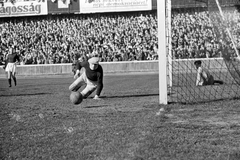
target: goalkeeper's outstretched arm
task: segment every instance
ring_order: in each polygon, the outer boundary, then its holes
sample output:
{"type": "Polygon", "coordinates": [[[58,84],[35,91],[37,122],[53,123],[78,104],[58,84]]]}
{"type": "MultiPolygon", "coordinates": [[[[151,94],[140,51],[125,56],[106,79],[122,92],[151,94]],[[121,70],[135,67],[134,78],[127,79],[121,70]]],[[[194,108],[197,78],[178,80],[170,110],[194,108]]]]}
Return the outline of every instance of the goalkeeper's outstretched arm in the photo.
{"type": "Polygon", "coordinates": [[[77,68],[75,75],[74,74],[74,79],[78,78],[80,74],[80,70],[78,69],[77,68]]]}

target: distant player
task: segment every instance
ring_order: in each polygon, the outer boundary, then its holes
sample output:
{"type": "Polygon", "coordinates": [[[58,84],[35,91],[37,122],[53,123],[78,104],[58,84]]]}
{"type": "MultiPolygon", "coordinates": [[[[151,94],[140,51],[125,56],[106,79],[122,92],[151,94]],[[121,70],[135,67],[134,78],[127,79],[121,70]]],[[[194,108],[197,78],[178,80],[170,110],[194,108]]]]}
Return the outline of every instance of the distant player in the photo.
{"type": "Polygon", "coordinates": [[[8,77],[7,75],[9,86],[10,87],[12,86],[11,81],[11,77],[14,81],[15,87],[17,84],[16,75],[15,77],[17,67],[16,64],[17,61],[20,62],[19,56],[17,54],[14,47],[10,47],[9,50],[9,52],[6,58],[6,65],[5,72],[6,70],[8,77]]]}
{"type": "Polygon", "coordinates": [[[96,90],[96,95],[95,93],[94,99],[100,99],[99,97],[101,92],[103,88],[103,70],[101,65],[99,65],[99,58],[97,57],[93,57],[87,61],[79,62],[78,61],[76,65],[76,69],[77,69],[75,74],[74,77],[76,80],[69,86],[69,90],[71,91],[75,91],[79,90],[82,86],[86,84],[86,87],[82,90],[81,95],[82,93],[83,98],[87,98],[90,94],[96,90]],[[79,78],[80,71],[82,67],[85,69],[79,78]]]}
{"type": "Polygon", "coordinates": [[[198,60],[194,62],[194,64],[196,67],[197,71],[197,75],[196,86],[212,85],[216,84],[214,83],[223,84],[223,81],[219,80],[214,80],[214,78],[207,69],[203,68],[202,66],[202,62],[199,60],[198,60]]]}

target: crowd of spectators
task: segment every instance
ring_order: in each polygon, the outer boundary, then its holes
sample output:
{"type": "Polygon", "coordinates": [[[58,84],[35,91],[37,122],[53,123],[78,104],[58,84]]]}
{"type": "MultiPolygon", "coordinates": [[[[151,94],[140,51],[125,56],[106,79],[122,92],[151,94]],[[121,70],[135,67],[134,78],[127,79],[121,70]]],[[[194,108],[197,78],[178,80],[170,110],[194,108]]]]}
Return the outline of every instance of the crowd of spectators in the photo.
{"type": "MultiPolygon", "coordinates": [[[[85,57],[89,58],[95,56],[99,56],[103,62],[120,61],[149,60],[158,60],[157,16],[157,11],[151,11],[149,12],[141,12],[101,14],[59,15],[31,17],[4,18],[0,19],[0,60],[3,60],[8,52],[9,47],[14,47],[20,56],[21,64],[43,64],[66,63],[72,63],[77,59],[81,57],[85,57]]],[[[212,18],[208,18],[215,15],[204,11],[194,11],[174,12],[173,10],[172,15],[171,35],[172,33],[172,54],[174,59],[190,58],[219,57],[223,55],[222,51],[225,46],[229,46],[232,51],[234,46],[229,44],[230,40],[226,41],[225,30],[220,28],[215,29],[219,23],[216,17],[216,22],[212,22],[212,18]]],[[[237,47],[240,46],[239,35],[238,31],[240,26],[239,19],[239,14],[236,10],[227,12],[227,15],[234,28],[232,28],[237,47]]]]}
{"type": "Polygon", "coordinates": [[[14,45],[21,56],[24,64],[41,64],[64,63],[71,63],[74,59],[84,55],[88,57],[97,56],[101,57],[101,61],[121,61],[157,59],[157,24],[155,15],[147,13],[143,14],[139,13],[124,13],[122,14],[102,14],[80,15],[65,15],[46,17],[37,17],[19,18],[5,19],[6,21],[1,22],[0,33],[1,33],[0,42],[0,53],[6,54],[8,47],[14,45]]]}
{"type": "Polygon", "coordinates": [[[233,8],[224,11],[224,21],[218,11],[214,11],[206,12],[207,11],[195,12],[196,11],[181,13],[176,13],[172,15],[172,25],[171,29],[172,39],[172,51],[173,57],[178,59],[191,58],[203,58],[220,57],[225,56],[222,54],[227,54],[231,53],[233,57],[237,55],[235,51],[240,49],[240,44],[239,38],[240,32],[240,16],[239,12],[235,9],[231,9],[233,8]],[[230,34],[233,37],[230,40],[230,34]],[[234,48],[233,44],[237,45],[234,48]]]}

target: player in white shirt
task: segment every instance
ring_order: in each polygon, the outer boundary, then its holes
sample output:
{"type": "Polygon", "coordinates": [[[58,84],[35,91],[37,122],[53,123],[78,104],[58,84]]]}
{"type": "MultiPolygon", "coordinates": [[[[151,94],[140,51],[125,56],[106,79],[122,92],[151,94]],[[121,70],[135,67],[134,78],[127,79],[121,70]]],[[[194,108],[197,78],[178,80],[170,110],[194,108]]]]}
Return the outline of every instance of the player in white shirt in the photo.
{"type": "Polygon", "coordinates": [[[223,81],[219,80],[214,80],[214,78],[207,69],[202,67],[202,62],[199,60],[198,60],[194,62],[195,67],[196,65],[197,73],[196,86],[212,85],[217,84],[215,83],[219,84],[223,84],[223,81]]]}

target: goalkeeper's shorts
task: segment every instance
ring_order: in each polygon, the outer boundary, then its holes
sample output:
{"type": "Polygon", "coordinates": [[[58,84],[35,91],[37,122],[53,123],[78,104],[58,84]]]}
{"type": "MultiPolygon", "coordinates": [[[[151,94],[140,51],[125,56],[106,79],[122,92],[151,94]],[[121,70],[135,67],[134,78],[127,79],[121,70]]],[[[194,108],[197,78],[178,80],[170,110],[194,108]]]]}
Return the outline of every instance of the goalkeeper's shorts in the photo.
{"type": "Polygon", "coordinates": [[[88,79],[85,72],[83,72],[80,77],[79,77],[69,86],[69,90],[71,91],[75,91],[79,90],[82,86],[86,86],[81,92],[81,93],[83,96],[83,98],[87,98],[90,94],[96,90],[98,83],[97,81],[92,81],[88,79]]]}

